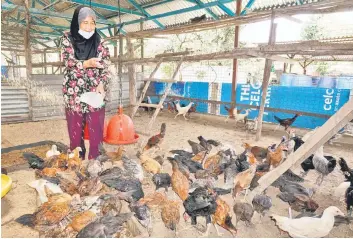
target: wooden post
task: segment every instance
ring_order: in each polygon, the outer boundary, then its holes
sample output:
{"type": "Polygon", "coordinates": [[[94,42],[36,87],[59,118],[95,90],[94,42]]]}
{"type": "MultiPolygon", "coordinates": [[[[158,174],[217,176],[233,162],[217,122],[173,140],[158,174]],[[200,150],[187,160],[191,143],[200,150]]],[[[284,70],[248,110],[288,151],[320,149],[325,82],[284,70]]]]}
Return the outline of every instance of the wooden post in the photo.
{"type": "MultiPolygon", "coordinates": [[[[233,68],[232,81],[232,85],[231,90],[232,88],[231,97],[231,104],[234,108],[236,101],[236,94],[237,82],[238,64],[238,60],[239,59],[235,58],[233,60],[233,68]]],[[[238,24],[235,28],[234,44],[234,48],[238,48],[239,46],[239,33],[240,27],[238,24]]],[[[241,12],[242,0],[238,0],[236,4],[236,16],[239,16],[241,12]]]]}
{"type": "MultiPolygon", "coordinates": [[[[46,54],[46,50],[44,50],[43,55],[43,60],[45,64],[47,63],[46,54]]],[[[47,74],[47,66],[44,66],[44,74],[47,74]]]]}
{"type": "MultiPolygon", "coordinates": [[[[141,59],[145,58],[144,57],[144,38],[141,38],[141,43],[140,41],[141,45],[141,59]]],[[[143,31],[143,26],[144,22],[141,22],[140,25],[140,30],[143,31]]],[[[144,71],[144,66],[142,63],[141,68],[142,74],[144,71]]]]}
{"type": "MultiPolygon", "coordinates": [[[[135,69],[135,65],[133,64],[129,65],[128,64],[128,69],[129,87],[130,105],[135,105],[136,103],[136,91],[137,93],[136,86],[135,69]]],[[[129,59],[133,59],[134,57],[134,52],[133,45],[131,41],[131,38],[127,37],[129,38],[126,38],[127,44],[128,57],[129,59]]]]}
{"type": "Polygon", "coordinates": [[[258,182],[259,184],[248,196],[247,201],[252,202],[253,197],[258,194],[259,194],[274,182],[280,176],[290,168],[293,167],[297,167],[307,158],[316,151],[333,136],[341,129],[351,120],[353,119],[353,99],[351,99],[333,115],[327,120],[325,124],[315,131],[311,137],[296,151],[293,154],[289,155],[287,159],[275,169],[262,176],[258,182]]]}
{"type": "Polygon", "coordinates": [[[30,35],[30,22],[31,22],[29,9],[30,5],[29,4],[29,0],[25,0],[25,6],[26,10],[25,14],[26,26],[24,37],[25,59],[26,65],[26,77],[29,84],[28,83],[28,88],[29,98],[28,96],[29,102],[29,119],[32,120],[33,118],[32,98],[32,91],[31,87],[32,79],[32,63],[31,54],[30,35]]]}
{"type": "MultiPolygon", "coordinates": [[[[118,50],[117,46],[114,46],[114,57],[117,58],[118,56],[118,50]]],[[[118,28],[117,27],[116,25],[114,28],[114,34],[117,33],[118,28]]],[[[115,69],[117,72],[117,63],[113,64],[115,65],[115,69]]],[[[118,41],[117,39],[116,41],[118,41]]]]}
{"type": "MultiPolygon", "coordinates": [[[[267,93],[270,77],[271,70],[272,64],[273,61],[269,59],[266,59],[264,73],[262,87],[262,95],[259,113],[258,116],[258,128],[256,134],[256,141],[258,141],[261,137],[264,110],[266,101],[267,93]]],[[[269,41],[269,45],[270,45],[274,44],[276,36],[276,26],[277,26],[274,22],[275,17],[274,13],[272,13],[271,22],[270,34],[269,41]]]]}

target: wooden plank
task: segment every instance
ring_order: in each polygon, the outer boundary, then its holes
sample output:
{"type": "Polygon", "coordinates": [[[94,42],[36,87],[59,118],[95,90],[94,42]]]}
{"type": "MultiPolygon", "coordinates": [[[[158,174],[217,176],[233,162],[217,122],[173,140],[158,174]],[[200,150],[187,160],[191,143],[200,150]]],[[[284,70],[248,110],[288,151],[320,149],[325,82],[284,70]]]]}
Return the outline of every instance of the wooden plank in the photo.
{"type": "Polygon", "coordinates": [[[159,105],[155,104],[140,103],[139,106],[142,107],[148,107],[155,108],[159,108],[159,105]]]}
{"type": "Polygon", "coordinates": [[[247,201],[251,202],[254,196],[260,193],[273,183],[276,179],[290,168],[294,166],[295,167],[299,165],[332,137],[349,122],[353,119],[353,99],[351,99],[336,112],[325,124],[315,131],[311,137],[296,151],[292,154],[288,156],[286,160],[276,168],[266,174],[260,178],[258,182],[259,186],[254,189],[247,197],[247,201]]]}
{"type": "MultiPolygon", "coordinates": [[[[24,36],[25,57],[26,67],[26,76],[28,81],[31,82],[32,76],[32,62],[31,53],[30,36],[31,18],[29,8],[29,0],[24,0],[25,6],[25,12],[26,28],[24,36]]],[[[29,99],[29,118],[32,119],[33,117],[32,98],[31,96],[32,92],[31,86],[29,86],[28,91],[30,96],[29,99]]]]}
{"type": "MultiPolygon", "coordinates": [[[[131,105],[135,105],[136,103],[136,97],[137,99],[136,92],[137,92],[136,87],[135,70],[135,66],[134,64],[130,64],[129,66],[128,64],[128,71],[129,83],[130,99],[130,103],[131,105]]],[[[134,53],[133,46],[131,40],[131,38],[126,38],[128,55],[129,58],[134,58],[134,53]]]]}
{"type": "MultiPolygon", "coordinates": [[[[272,60],[268,59],[266,59],[264,73],[262,85],[262,97],[260,105],[260,109],[258,115],[258,126],[255,139],[256,141],[260,140],[261,136],[262,128],[263,117],[265,105],[267,94],[269,83],[271,71],[272,64],[272,60]]],[[[275,15],[273,11],[272,13],[270,30],[269,45],[271,45],[275,43],[276,35],[276,30],[277,24],[274,23],[275,15]]]]}

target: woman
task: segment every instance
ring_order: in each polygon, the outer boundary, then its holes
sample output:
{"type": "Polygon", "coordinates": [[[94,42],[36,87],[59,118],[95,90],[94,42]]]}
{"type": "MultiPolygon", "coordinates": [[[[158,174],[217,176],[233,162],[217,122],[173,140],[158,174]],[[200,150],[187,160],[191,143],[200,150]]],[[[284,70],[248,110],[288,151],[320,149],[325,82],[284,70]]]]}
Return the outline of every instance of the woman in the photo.
{"type": "Polygon", "coordinates": [[[80,97],[83,93],[90,92],[97,92],[105,96],[110,73],[108,69],[110,62],[110,56],[108,48],[104,46],[102,41],[96,30],[96,16],[93,10],[89,7],[79,6],[75,10],[71,23],[70,32],[64,34],[61,39],[62,53],[62,57],[66,68],[63,85],[63,92],[70,143],[71,150],[81,146],[82,149],[81,156],[84,160],[85,150],[83,137],[84,127],[87,122],[89,129],[90,145],[88,159],[95,159],[99,154],[99,146],[103,140],[105,110],[104,106],[98,108],[94,108],[87,104],[80,101],[80,97]]]}

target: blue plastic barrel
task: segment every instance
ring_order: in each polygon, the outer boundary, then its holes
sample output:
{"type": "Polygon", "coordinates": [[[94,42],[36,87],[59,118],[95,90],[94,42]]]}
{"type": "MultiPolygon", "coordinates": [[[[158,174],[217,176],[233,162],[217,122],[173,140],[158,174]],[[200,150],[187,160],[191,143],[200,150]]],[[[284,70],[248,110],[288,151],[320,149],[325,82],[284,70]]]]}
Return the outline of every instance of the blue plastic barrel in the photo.
{"type": "Polygon", "coordinates": [[[318,87],[321,88],[335,88],[336,86],[336,78],[328,76],[323,76],[325,77],[321,77],[318,83],[318,87]]]}
{"type": "Polygon", "coordinates": [[[304,75],[297,75],[292,81],[292,86],[305,87],[311,87],[312,85],[312,78],[310,76],[304,75]]]}
{"type": "Polygon", "coordinates": [[[283,86],[292,86],[292,82],[296,75],[292,74],[289,74],[285,73],[281,75],[280,81],[280,85],[283,86]]]}
{"type": "Polygon", "coordinates": [[[336,80],[336,88],[339,89],[353,89],[353,76],[345,76],[343,77],[338,77],[336,80]]]}

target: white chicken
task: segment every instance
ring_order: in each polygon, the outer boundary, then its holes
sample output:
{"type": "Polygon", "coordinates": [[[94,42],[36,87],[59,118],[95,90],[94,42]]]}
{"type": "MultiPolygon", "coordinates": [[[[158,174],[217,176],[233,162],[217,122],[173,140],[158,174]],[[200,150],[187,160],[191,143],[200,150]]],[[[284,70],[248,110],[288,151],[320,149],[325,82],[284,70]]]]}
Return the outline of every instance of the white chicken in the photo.
{"type": "Polygon", "coordinates": [[[276,225],[283,231],[286,231],[291,237],[296,238],[316,238],[325,237],[329,234],[332,229],[334,225],[335,220],[334,216],[345,216],[344,213],[334,206],[330,206],[324,210],[323,214],[321,218],[305,217],[300,218],[296,219],[291,219],[287,217],[279,216],[274,214],[269,217],[276,221],[276,225]]]}
{"type": "Polygon", "coordinates": [[[33,182],[28,183],[29,186],[35,189],[38,193],[39,198],[41,203],[42,204],[48,201],[48,198],[45,191],[45,187],[46,187],[53,193],[63,193],[62,189],[59,186],[48,181],[43,179],[38,179],[40,180],[31,181],[33,182]]]}
{"type": "Polygon", "coordinates": [[[194,103],[192,102],[190,102],[187,106],[183,107],[181,107],[179,101],[176,103],[176,107],[178,112],[174,119],[177,118],[178,115],[183,115],[184,119],[187,120],[185,116],[188,112],[194,103]]]}
{"type": "Polygon", "coordinates": [[[236,125],[238,121],[244,121],[242,122],[246,123],[246,119],[248,115],[251,110],[252,109],[247,109],[246,108],[245,113],[237,114],[235,117],[236,125]]]}
{"type": "Polygon", "coordinates": [[[60,153],[57,149],[57,146],[56,145],[52,145],[51,149],[50,150],[46,152],[46,158],[48,159],[54,156],[60,155],[60,153]]]}

